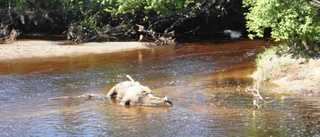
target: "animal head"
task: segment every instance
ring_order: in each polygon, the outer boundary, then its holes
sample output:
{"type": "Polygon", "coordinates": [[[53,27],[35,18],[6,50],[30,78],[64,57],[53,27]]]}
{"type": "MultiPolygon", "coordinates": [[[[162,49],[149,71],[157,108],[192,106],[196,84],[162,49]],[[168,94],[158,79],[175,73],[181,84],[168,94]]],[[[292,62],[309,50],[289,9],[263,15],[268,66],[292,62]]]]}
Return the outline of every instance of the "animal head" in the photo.
{"type": "Polygon", "coordinates": [[[149,92],[146,96],[146,94],[140,98],[140,101],[141,105],[146,106],[156,106],[161,107],[168,106],[172,106],[173,104],[168,97],[166,97],[162,98],[154,96],[154,94],[150,93],[149,92]]]}
{"type": "Polygon", "coordinates": [[[168,97],[163,98],[157,97],[156,97],[148,87],[142,86],[137,86],[129,88],[128,88],[123,99],[121,100],[122,104],[127,106],[130,105],[150,106],[168,106],[172,106],[172,102],[170,101],[168,97]]]}

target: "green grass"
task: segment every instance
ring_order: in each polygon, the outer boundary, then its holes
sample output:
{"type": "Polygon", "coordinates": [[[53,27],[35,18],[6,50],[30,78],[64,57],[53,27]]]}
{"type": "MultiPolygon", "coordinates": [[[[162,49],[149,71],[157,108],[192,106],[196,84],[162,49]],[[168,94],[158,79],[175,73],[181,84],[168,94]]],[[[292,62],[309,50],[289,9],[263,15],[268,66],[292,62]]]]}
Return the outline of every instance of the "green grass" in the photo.
{"type": "Polygon", "coordinates": [[[256,60],[255,58],[256,72],[256,76],[255,80],[258,82],[267,81],[272,77],[275,68],[279,68],[280,66],[277,65],[281,65],[273,61],[275,64],[270,64],[270,61],[277,58],[273,56],[277,56],[279,57],[287,54],[289,50],[289,46],[288,46],[284,44],[280,44],[280,45],[270,47],[270,48],[265,49],[265,51],[257,55],[256,60]]]}
{"type": "Polygon", "coordinates": [[[287,52],[289,47],[285,44],[280,44],[280,45],[269,47],[271,48],[266,48],[265,51],[257,55],[257,59],[256,57],[255,61],[257,69],[259,69],[263,67],[263,64],[265,59],[270,57],[274,55],[276,55],[280,56],[287,52]]]}

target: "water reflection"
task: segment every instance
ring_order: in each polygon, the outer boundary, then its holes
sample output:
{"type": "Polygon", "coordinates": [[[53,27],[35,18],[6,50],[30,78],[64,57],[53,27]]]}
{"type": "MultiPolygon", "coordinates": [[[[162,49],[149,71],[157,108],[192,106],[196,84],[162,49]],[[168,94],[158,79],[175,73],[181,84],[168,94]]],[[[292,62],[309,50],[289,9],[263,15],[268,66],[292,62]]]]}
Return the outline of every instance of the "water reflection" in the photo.
{"type": "Polygon", "coordinates": [[[253,80],[245,76],[254,70],[252,62],[256,53],[262,50],[261,45],[270,46],[263,41],[255,41],[239,40],[239,41],[216,43],[188,43],[175,46],[169,46],[151,47],[151,49],[118,53],[95,55],[87,55],[82,57],[33,60],[0,63],[0,110],[0,136],[11,136],[94,136],[314,136],[319,135],[320,121],[319,115],[320,111],[318,99],[303,99],[295,97],[283,97],[276,95],[263,94],[268,103],[263,105],[260,110],[255,111],[252,106],[252,97],[243,91],[253,80]],[[113,85],[126,79],[125,74],[130,74],[134,79],[154,89],[154,93],[160,96],[168,95],[174,103],[173,107],[156,108],[150,107],[124,107],[115,102],[96,100],[74,100],[52,101],[47,98],[70,95],[78,95],[89,92],[106,94],[113,85]]]}

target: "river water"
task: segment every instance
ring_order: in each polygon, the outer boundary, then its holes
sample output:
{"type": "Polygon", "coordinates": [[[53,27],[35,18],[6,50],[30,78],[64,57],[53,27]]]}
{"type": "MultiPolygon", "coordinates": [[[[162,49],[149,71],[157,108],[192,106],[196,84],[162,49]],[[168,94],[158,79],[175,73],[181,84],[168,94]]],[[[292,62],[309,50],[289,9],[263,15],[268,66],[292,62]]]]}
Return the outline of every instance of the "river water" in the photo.
{"type": "Polygon", "coordinates": [[[252,79],[246,76],[253,72],[255,55],[271,45],[262,40],[238,40],[236,41],[229,41],[194,43],[186,43],[173,46],[164,46],[150,47],[150,49],[98,55],[90,55],[75,57],[66,57],[46,59],[34,59],[20,60],[0,63],[0,136],[157,136],[238,136],[242,137],[253,136],[320,136],[320,104],[317,98],[311,98],[283,95],[263,90],[262,95],[267,103],[261,105],[260,110],[254,110],[252,103],[252,95],[244,91],[245,88],[252,85],[252,79]],[[161,97],[168,96],[173,102],[173,107],[125,107],[111,101],[78,99],[68,100],[47,100],[52,97],[80,95],[86,93],[93,93],[106,94],[111,87],[117,83],[129,79],[125,78],[127,74],[144,85],[148,86],[153,90],[154,94],[161,97]]]}

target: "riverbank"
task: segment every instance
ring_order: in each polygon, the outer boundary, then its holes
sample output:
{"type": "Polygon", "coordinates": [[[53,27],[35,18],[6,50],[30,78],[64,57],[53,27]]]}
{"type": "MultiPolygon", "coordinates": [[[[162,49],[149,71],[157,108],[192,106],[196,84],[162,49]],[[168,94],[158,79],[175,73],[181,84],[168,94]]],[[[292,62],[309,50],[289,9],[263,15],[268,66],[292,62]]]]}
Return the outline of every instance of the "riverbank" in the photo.
{"type": "Polygon", "coordinates": [[[13,43],[7,44],[0,44],[0,61],[8,61],[16,59],[39,58],[57,57],[64,56],[76,56],[90,54],[100,54],[107,53],[124,51],[140,49],[148,49],[148,43],[138,42],[96,42],[86,43],[78,45],[63,45],[63,42],[55,41],[33,40],[28,41],[18,41],[13,43]]]}
{"type": "Polygon", "coordinates": [[[257,69],[251,76],[257,81],[261,83],[266,83],[276,85],[269,89],[276,92],[284,92],[296,94],[315,95],[320,95],[320,59],[312,59],[298,58],[293,58],[291,54],[283,55],[284,56],[279,56],[274,53],[264,56],[266,57],[261,58],[260,63],[261,65],[257,67],[257,69]]]}

